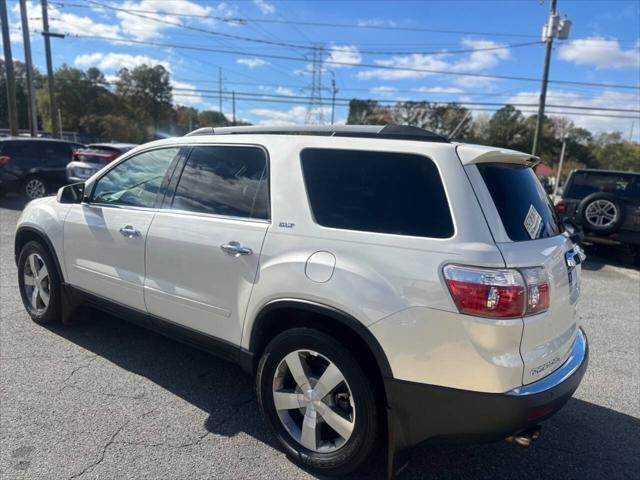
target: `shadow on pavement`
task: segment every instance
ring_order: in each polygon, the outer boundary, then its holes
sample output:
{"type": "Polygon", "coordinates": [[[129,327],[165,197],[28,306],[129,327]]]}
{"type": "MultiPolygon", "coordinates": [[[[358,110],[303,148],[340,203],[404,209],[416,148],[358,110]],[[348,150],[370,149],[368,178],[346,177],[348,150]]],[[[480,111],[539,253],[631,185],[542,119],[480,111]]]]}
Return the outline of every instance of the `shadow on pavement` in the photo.
{"type": "MultiPolygon", "coordinates": [[[[399,478],[456,479],[460,478],[477,479],[567,479],[636,478],[640,468],[640,420],[604,407],[573,398],[556,416],[544,424],[540,440],[531,447],[525,448],[505,443],[465,446],[422,445],[415,450],[412,461],[399,478]]],[[[204,427],[216,434],[231,437],[242,431],[275,449],[279,448],[259,412],[252,381],[237,366],[118,319],[92,310],[81,310],[77,315],[77,323],[70,327],[52,327],[50,331],[97,354],[120,367],[145,378],[209,414],[204,427]]],[[[385,454],[380,452],[364,473],[351,477],[362,479],[385,479],[385,454]]]]}
{"type": "Polygon", "coordinates": [[[608,265],[632,269],[640,270],[640,257],[632,258],[632,255],[617,248],[603,246],[589,245],[584,247],[587,255],[587,259],[583,265],[583,269],[590,271],[597,271],[608,265]]]}
{"type": "Polygon", "coordinates": [[[25,206],[29,201],[20,196],[16,195],[6,194],[8,195],[0,195],[0,208],[3,209],[15,210],[19,211],[23,210],[25,206]]]}

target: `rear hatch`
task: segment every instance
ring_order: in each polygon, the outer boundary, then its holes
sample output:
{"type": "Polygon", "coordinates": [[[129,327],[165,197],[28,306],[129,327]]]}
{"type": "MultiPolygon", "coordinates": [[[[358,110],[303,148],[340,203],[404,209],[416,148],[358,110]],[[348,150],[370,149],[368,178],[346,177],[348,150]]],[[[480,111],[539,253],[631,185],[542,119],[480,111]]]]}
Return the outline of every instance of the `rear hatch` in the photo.
{"type": "Polygon", "coordinates": [[[531,158],[494,154],[483,154],[479,162],[470,161],[458,152],[473,184],[497,244],[503,256],[507,268],[521,269],[540,266],[548,281],[549,305],[547,311],[523,317],[523,331],[520,350],[524,365],[523,384],[533,383],[551,373],[563,364],[567,358],[573,345],[578,328],[576,312],[576,306],[580,293],[580,252],[565,234],[549,198],[535,175],[531,158]]]}

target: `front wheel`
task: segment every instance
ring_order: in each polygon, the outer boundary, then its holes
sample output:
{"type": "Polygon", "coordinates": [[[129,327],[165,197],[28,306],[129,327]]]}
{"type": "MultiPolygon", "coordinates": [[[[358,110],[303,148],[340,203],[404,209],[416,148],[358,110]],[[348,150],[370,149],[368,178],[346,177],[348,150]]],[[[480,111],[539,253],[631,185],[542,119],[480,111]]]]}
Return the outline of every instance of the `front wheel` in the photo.
{"type": "Polygon", "coordinates": [[[282,333],[272,340],[266,348],[259,364],[257,379],[257,390],[260,406],[276,436],[292,460],[301,466],[325,475],[345,475],[361,467],[373,451],[378,435],[378,406],[371,383],[353,355],[337,340],[319,331],[307,328],[295,328],[282,333]]]}
{"type": "Polygon", "coordinates": [[[26,310],[35,322],[41,324],[57,323],[60,319],[60,310],[61,286],[56,267],[47,249],[38,242],[30,241],[21,250],[18,261],[18,280],[21,297],[26,310]]]}

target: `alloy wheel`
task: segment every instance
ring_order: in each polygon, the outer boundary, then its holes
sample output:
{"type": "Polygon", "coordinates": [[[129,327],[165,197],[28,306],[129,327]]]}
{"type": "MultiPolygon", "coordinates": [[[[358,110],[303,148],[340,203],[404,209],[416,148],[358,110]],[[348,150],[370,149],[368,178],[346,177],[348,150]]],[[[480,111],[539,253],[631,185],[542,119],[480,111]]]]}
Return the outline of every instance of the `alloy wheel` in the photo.
{"type": "Polygon", "coordinates": [[[37,178],[32,179],[28,180],[25,186],[25,191],[28,198],[33,199],[39,198],[43,197],[46,193],[46,189],[45,185],[41,180],[37,178]]]}
{"type": "Polygon", "coordinates": [[[605,199],[600,199],[595,201],[594,201],[587,206],[585,212],[585,217],[588,223],[595,227],[607,227],[614,223],[618,216],[618,209],[614,203],[605,199]]]}
{"type": "Polygon", "coordinates": [[[350,388],[344,376],[337,366],[324,356],[312,350],[296,350],[285,356],[276,369],[273,381],[273,401],[280,421],[291,437],[304,447],[315,452],[328,453],[341,448],[351,437],[355,424],[355,404],[350,388]]]}
{"type": "Polygon", "coordinates": [[[49,273],[42,257],[36,253],[32,253],[27,256],[23,272],[24,288],[25,296],[32,310],[38,314],[44,313],[49,305],[50,295],[50,280],[49,273]]]}

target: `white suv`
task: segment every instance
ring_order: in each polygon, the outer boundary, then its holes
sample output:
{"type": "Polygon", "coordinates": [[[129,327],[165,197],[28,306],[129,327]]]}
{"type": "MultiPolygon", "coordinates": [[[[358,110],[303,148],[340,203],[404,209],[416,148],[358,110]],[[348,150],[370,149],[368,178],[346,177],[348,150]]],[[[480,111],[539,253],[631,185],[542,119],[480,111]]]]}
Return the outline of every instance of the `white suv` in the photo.
{"type": "Polygon", "coordinates": [[[136,147],[83,183],[64,187],[56,196],[30,202],[18,222],[15,247],[22,301],[36,323],[65,322],[76,305],[86,302],[235,361],[256,376],[258,400],[267,420],[291,460],[322,474],[342,475],[361,467],[380,442],[388,446],[390,476],[404,464],[405,452],[422,440],[457,439],[483,441],[510,438],[523,445],[538,435],[538,423],[556,413],[576,390],[587,367],[588,343],[576,320],[582,253],[565,232],[532,169],[536,159],[523,153],[484,146],[457,144],[418,128],[393,126],[341,127],[240,127],[199,130],[184,137],[163,140],[136,147]]]}

